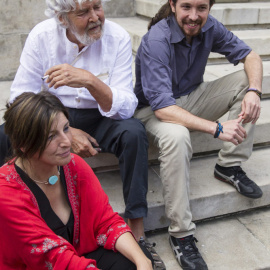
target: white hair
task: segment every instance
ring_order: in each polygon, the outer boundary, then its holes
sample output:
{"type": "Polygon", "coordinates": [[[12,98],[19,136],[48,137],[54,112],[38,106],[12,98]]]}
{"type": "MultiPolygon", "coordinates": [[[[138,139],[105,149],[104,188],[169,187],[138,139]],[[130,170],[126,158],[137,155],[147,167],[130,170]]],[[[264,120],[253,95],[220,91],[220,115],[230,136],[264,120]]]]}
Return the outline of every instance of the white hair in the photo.
{"type": "Polygon", "coordinates": [[[77,2],[81,8],[81,6],[82,4],[87,1],[91,2],[93,0],[46,0],[46,3],[47,7],[45,11],[45,15],[50,18],[55,18],[57,22],[58,23],[62,26],[65,27],[64,22],[59,19],[61,18],[65,20],[63,21],[67,21],[67,13],[76,9],[76,4],[77,2]]]}

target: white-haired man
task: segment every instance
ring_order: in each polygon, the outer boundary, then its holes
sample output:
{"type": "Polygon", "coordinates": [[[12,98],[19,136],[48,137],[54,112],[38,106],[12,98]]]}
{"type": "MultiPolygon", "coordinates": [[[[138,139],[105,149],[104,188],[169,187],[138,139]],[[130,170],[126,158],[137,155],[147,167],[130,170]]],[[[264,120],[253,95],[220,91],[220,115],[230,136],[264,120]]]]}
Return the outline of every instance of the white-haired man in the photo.
{"type": "MultiPolygon", "coordinates": [[[[143,219],[147,214],[147,205],[146,196],[147,192],[148,160],[147,150],[149,145],[143,124],[139,120],[132,118],[135,109],[137,105],[137,99],[133,92],[131,63],[132,57],[130,38],[126,31],[116,24],[105,19],[103,8],[101,0],[46,0],[47,6],[45,14],[51,18],[40,23],[30,32],[21,56],[20,65],[11,88],[11,101],[25,91],[39,92],[43,88],[57,95],[69,111],[72,136],[72,145],[73,151],[83,157],[89,157],[97,155],[99,151],[114,153],[118,159],[123,185],[123,193],[126,206],[125,215],[136,239],[144,244],[144,232],[143,219]]],[[[8,149],[8,145],[2,131],[1,136],[1,155],[2,163],[8,149]]]]}

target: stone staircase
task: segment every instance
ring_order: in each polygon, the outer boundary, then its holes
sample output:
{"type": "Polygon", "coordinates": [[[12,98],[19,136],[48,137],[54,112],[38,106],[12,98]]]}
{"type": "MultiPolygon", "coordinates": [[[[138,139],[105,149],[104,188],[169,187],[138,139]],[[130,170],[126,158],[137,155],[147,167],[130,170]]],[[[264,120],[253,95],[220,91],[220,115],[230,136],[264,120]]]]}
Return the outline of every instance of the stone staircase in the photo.
{"type": "MultiPolygon", "coordinates": [[[[264,69],[263,94],[261,117],[258,121],[254,142],[254,151],[252,156],[242,167],[248,174],[262,189],[264,193],[262,199],[253,200],[239,195],[234,188],[216,180],[212,177],[218,151],[222,145],[221,140],[214,140],[210,135],[197,132],[191,133],[194,156],[191,162],[190,200],[194,221],[199,224],[197,232],[200,242],[199,247],[208,264],[210,270],[229,270],[234,269],[238,270],[270,269],[270,233],[270,210],[268,216],[264,213],[256,212],[251,216],[252,221],[261,221],[255,225],[264,228],[263,235],[255,229],[243,214],[235,216],[237,213],[270,205],[270,168],[269,164],[270,148],[270,27],[270,1],[226,0],[217,0],[210,13],[222,22],[262,56],[264,69]],[[232,247],[228,235],[238,240],[233,242],[238,247],[232,247]],[[213,225],[214,219],[229,215],[231,218],[225,220],[219,219],[213,225]],[[232,253],[237,254],[238,260],[230,257],[232,253]],[[248,246],[256,246],[256,251],[248,246]]],[[[0,55],[0,123],[2,123],[2,116],[5,103],[9,96],[9,89],[19,63],[19,57],[26,37],[31,28],[46,17],[39,11],[44,9],[44,1],[36,0],[27,0],[23,1],[11,0],[0,10],[0,42],[1,46],[0,55]],[[20,10],[28,10],[28,17],[22,12],[14,15],[14,7],[20,6],[20,10]]],[[[142,37],[146,32],[149,19],[154,15],[165,0],[112,0],[105,2],[105,11],[110,20],[114,21],[123,26],[131,35],[134,57],[142,37]]],[[[145,220],[145,229],[149,231],[166,228],[169,224],[164,212],[164,203],[162,193],[162,186],[159,173],[158,154],[157,148],[150,141],[149,154],[149,190],[148,194],[149,212],[148,216],[145,220]]],[[[122,214],[124,210],[122,191],[122,185],[118,168],[118,161],[113,155],[104,153],[86,160],[95,171],[102,185],[109,197],[114,210],[122,214]]],[[[205,80],[213,80],[243,68],[242,63],[235,67],[218,55],[211,54],[205,72],[205,80]]],[[[158,242],[157,249],[165,261],[168,270],[180,269],[173,257],[168,245],[168,235],[163,231],[155,236],[149,235],[150,239],[158,242]]],[[[220,121],[227,119],[225,114],[220,121]]]]}

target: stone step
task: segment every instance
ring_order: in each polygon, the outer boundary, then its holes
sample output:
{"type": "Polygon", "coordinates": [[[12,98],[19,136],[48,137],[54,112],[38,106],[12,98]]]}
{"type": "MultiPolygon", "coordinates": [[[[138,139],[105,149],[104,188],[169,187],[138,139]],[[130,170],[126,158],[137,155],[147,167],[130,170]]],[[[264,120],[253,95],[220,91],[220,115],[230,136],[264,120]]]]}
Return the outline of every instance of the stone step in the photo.
{"type": "MultiPolygon", "coordinates": [[[[199,250],[207,264],[209,270],[270,270],[270,240],[269,235],[270,213],[270,208],[266,207],[262,209],[253,210],[243,213],[237,214],[227,217],[202,222],[197,224],[195,235],[199,242],[196,244],[199,250]]],[[[157,243],[155,249],[162,258],[166,266],[166,270],[179,270],[183,269],[178,264],[174,256],[168,240],[169,236],[166,229],[157,232],[147,233],[148,241],[157,243]]]]}
{"type": "MultiPolygon", "coordinates": [[[[207,65],[206,68],[204,76],[204,80],[207,81],[211,81],[220,78],[229,74],[237,71],[243,69],[243,65],[241,63],[236,66],[233,65],[229,63],[227,64],[211,65],[207,65]]],[[[263,97],[265,98],[269,98],[270,96],[270,86],[269,88],[270,82],[270,61],[263,61],[263,87],[262,85],[263,93],[263,97]]]]}
{"type": "MultiPolygon", "coordinates": [[[[255,149],[250,159],[242,165],[243,170],[247,172],[248,176],[256,181],[263,191],[264,194],[262,198],[254,200],[241,195],[231,186],[214,178],[213,172],[216,161],[216,155],[212,156],[197,158],[193,158],[191,162],[190,185],[190,203],[194,221],[203,220],[260,207],[265,206],[270,204],[270,168],[269,164],[270,146],[262,148],[255,149]]],[[[145,220],[145,228],[147,231],[167,227],[169,222],[165,215],[164,206],[164,202],[162,194],[162,185],[159,172],[159,165],[149,167],[148,175],[149,179],[149,188],[147,197],[149,209],[148,216],[145,220]]],[[[118,170],[115,171],[96,173],[105,191],[108,195],[113,209],[122,215],[124,211],[124,205],[122,193],[122,183],[120,179],[120,174],[118,170]]]]}
{"type": "MultiPolygon", "coordinates": [[[[255,51],[265,59],[270,59],[270,29],[255,29],[253,30],[241,30],[231,31],[235,34],[249,45],[255,51]]],[[[141,42],[142,37],[147,31],[147,27],[149,20],[145,18],[140,17],[136,17],[122,18],[111,18],[111,20],[119,24],[126,29],[126,31],[130,34],[132,42],[132,48],[135,55],[141,42]]],[[[220,54],[214,53],[210,53],[209,59],[209,63],[222,62],[227,62],[226,58],[220,54]]]]}
{"type": "MultiPolygon", "coordinates": [[[[252,26],[253,25],[259,25],[262,27],[267,24],[270,24],[270,16],[268,16],[270,11],[270,1],[260,2],[254,2],[242,3],[239,1],[230,1],[230,3],[223,3],[226,1],[218,1],[211,9],[210,14],[212,15],[225,25],[228,26],[236,26],[238,27],[246,25],[252,26]],[[238,15],[241,14],[241,16],[238,15]]],[[[150,18],[154,17],[162,5],[168,1],[144,0],[136,0],[136,10],[137,14],[150,18]]]]}

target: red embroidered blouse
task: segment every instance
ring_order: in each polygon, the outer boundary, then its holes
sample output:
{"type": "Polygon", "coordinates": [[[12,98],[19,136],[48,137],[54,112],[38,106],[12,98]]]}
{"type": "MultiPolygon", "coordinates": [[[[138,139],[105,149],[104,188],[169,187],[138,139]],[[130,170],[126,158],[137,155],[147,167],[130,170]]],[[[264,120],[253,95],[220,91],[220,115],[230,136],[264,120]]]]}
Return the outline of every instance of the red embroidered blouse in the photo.
{"type": "Polygon", "coordinates": [[[82,255],[95,250],[100,246],[104,246],[104,248],[115,250],[115,243],[119,236],[126,232],[131,232],[130,229],[121,217],[113,211],[109,203],[108,198],[92,170],[84,160],[73,153],[70,163],[63,167],[67,185],[68,194],[74,216],[74,226],[73,245],[61,237],[56,235],[47,225],[41,216],[36,199],[25,183],[21,179],[17,173],[13,164],[10,165],[6,164],[0,168],[0,270],[23,269],[47,269],[55,269],[59,270],[66,269],[78,270],[83,269],[97,269],[96,264],[94,260],[84,258],[82,255]]]}

